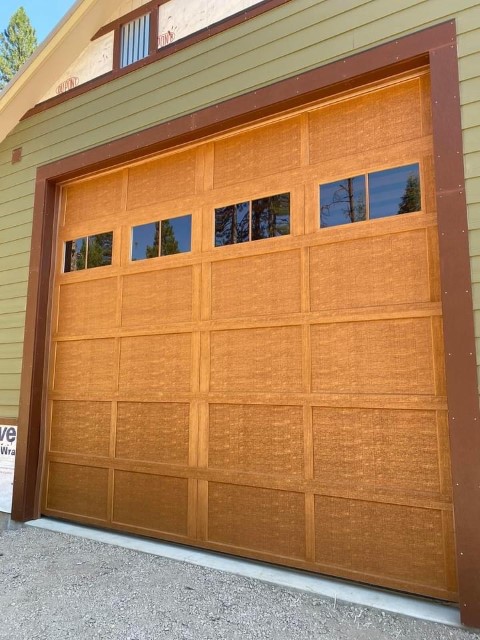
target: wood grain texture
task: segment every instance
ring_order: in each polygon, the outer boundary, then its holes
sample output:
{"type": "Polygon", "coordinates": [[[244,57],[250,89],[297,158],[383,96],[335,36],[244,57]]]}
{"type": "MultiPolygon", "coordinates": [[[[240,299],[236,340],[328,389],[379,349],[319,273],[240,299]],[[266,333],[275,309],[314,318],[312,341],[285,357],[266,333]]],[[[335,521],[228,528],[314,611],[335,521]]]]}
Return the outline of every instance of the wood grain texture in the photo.
{"type": "Polygon", "coordinates": [[[269,552],[279,556],[303,558],[305,554],[305,515],[304,498],[302,494],[283,491],[275,491],[242,486],[225,485],[212,482],[209,485],[208,508],[208,535],[210,540],[223,543],[233,547],[269,552]]]}
{"type": "MultiPolygon", "coordinates": [[[[122,190],[122,174],[120,170],[100,177],[77,183],[70,185],[65,189],[66,197],[66,203],[64,223],[66,227],[80,217],[84,221],[90,221],[94,223],[96,219],[105,217],[113,214],[120,209],[122,190]]],[[[76,239],[72,237],[71,240],[76,239]]]]}
{"type": "Polygon", "coordinates": [[[429,258],[425,230],[419,230],[378,237],[334,243],[319,247],[315,247],[310,250],[310,279],[311,307],[313,311],[350,308],[425,302],[430,300],[429,258]]]}
{"type": "Polygon", "coordinates": [[[170,335],[142,336],[121,339],[119,390],[134,391],[145,393],[156,391],[189,391],[191,384],[191,336],[187,334],[174,334],[170,335]]]}
{"type": "Polygon", "coordinates": [[[209,467],[232,470],[241,472],[279,474],[286,476],[297,475],[304,476],[303,445],[303,412],[301,407],[285,407],[279,406],[212,404],[210,408],[208,461],[209,467]]]}
{"type": "Polygon", "coordinates": [[[116,522],[139,527],[183,535],[187,534],[188,480],[181,478],[165,477],[154,475],[116,471],[114,481],[114,503],[113,518],[116,522]]]}
{"type": "Polygon", "coordinates": [[[316,496],[315,500],[316,532],[316,561],[323,564],[342,567],[374,575],[386,575],[399,580],[407,580],[412,583],[435,588],[448,588],[447,579],[442,512],[431,509],[425,509],[316,496]]]}
{"type": "Polygon", "coordinates": [[[444,598],[455,599],[451,485],[439,277],[439,259],[427,81],[424,74],[381,87],[226,134],[122,169],[119,193],[114,173],[68,186],[73,194],[67,201],[62,240],[108,223],[115,232],[113,267],[63,274],[59,250],[54,294],[60,303],[54,308],[52,350],[56,355],[50,394],[52,412],[49,483],[44,508],[48,514],[68,513],[84,522],[107,520],[114,529],[139,533],[444,598]],[[322,182],[416,162],[421,166],[422,212],[328,229],[319,229],[319,186],[322,182]],[[214,247],[214,207],[287,191],[291,194],[291,235],[223,247],[214,247]],[[192,213],[192,252],[132,262],[130,258],[131,226],[186,213],[192,213]],[[109,184],[114,192],[93,219],[80,219],[78,202],[109,184]],[[102,486],[95,508],[86,505],[85,491],[95,491],[95,482],[102,486]]]}
{"type": "Polygon", "coordinates": [[[106,278],[97,280],[67,284],[59,287],[58,334],[73,336],[111,330],[115,327],[115,312],[117,300],[117,282],[115,278],[106,278]]]}
{"type": "Polygon", "coordinates": [[[123,278],[122,328],[150,328],[170,322],[177,322],[188,321],[192,319],[192,267],[183,267],[181,268],[157,270],[128,275],[123,278]]]}
{"type": "Polygon", "coordinates": [[[188,465],[189,423],[189,403],[150,403],[146,402],[132,403],[120,402],[118,406],[118,411],[116,425],[116,441],[115,458],[174,464],[188,465]]]}
{"type": "MultiPolygon", "coordinates": [[[[309,117],[310,145],[310,157],[312,163],[344,157],[358,153],[366,153],[371,150],[389,146],[399,142],[415,139],[421,134],[422,117],[420,85],[418,80],[412,80],[388,89],[377,91],[331,105],[312,112],[309,117]]],[[[351,177],[347,175],[341,177],[351,177]]]]}
{"type": "Polygon", "coordinates": [[[262,176],[269,176],[301,165],[301,122],[299,118],[292,118],[280,123],[271,124],[215,142],[214,179],[214,187],[219,188],[239,183],[262,176]]]}
{"type": "Polygon", "coordinates": [[[48,466],[48,486],[46,508],[53,511],[74,515],[85,516],[106,521],[107,513],[108,474],[107,469],[89,467],[52,462],[48,466]]]}
{"type": "Polygon", "coordinates": [[[133,209],[150,204],[154,204],[184,196],[188,196],[191,192],[195,192],[195,177],[196,159],[194,150],[172,155],[135,166],[129,169],[127,209],[133,209]]]}
{"type": "Polygon", "coordinates": [[[286,313],[300,312],[301,308],[299,283],[301,271],[300,251],[290,251],[217,262],[212,265],[212,317],[216,319],[255,316],[268,316],[286,313]]]}
{"type": "Polygon", "coordinates": [[[53,402],[50,435],[50,450],[56,452],[74,453],[79,455],[108,456],[109,450],[110,427],[112,407],[110,402],[94,402],[61,401],[53,402]]]}

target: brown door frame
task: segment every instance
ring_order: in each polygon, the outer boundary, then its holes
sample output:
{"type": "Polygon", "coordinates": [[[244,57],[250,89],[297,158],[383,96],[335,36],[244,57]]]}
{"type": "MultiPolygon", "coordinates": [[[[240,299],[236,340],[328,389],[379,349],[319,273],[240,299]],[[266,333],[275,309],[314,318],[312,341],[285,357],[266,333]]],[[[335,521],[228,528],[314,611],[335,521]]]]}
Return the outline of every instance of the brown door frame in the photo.
{"type": "Polygon", "coordinates": [[[480,627],[480,495],[480,418],[477,377],[463,160],[455,22],[449,21],[433,27],[190,114],[38,168],[37,172],[20,403],[18,440],[13,502],[13,518],[22,521],[40,517],[39,494],[42,461],[41,444],[48,344],[49,308],[57,192],[56,186],[59,182],[136,159],[347,90],[429,64],[431,74],[432,110],[445,350],[457,557],[461,618],[465,625],[480,627]]]}

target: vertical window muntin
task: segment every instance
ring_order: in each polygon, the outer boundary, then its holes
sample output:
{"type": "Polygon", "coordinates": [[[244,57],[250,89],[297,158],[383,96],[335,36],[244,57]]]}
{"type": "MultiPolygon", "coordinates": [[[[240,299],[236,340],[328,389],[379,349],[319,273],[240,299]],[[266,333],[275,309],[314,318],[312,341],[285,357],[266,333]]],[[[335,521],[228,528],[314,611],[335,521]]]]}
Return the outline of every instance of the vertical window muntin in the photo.
{"type": "Polygon", "coordinates": [[[421,212],[422,208],[422,203],[420,171],[420,163],[411,163],[407,165],[394,167],[366,174],[343,178],[334,182],[320,184],[320,228],[326,228],[366,220],[371,220],[383,218],[405,213],[421,212]],[[331,213],[332,206],[334,214],[343,213],[344,219],[333,222],[325,220],[331,213]],[[394,196],[390,193],[394,190],[397,182],[397,190],[394,196]]]}
{"type": "Polygon", "coordinates": [[[214,208],[214,246],[217,247],[277,237],[290,234],[291,202],[290,192],[286,192],[214,208]],[[228,239],[225,231],[229,232],[230,238],[228,239]],[[268,221],[265,227],[264,218],[268,221]],[[265,228],[269,230],[265,234],[265,228]]]}
{"type": "Polygon", "coordinates": [[[149,55],[150,51],[150,30],[151,14],[147,13],[121,26],[120,31],[120,68],[123,68],[143,59],[149,55]]]}
{"type": "Polygon", "coordinates": [[[191,252],[192,232],[192,214],[173,217],[134,226],[131,230],[130,260],[133,262],[170,255],[174,255],[182,253],[191,252]],[[142,247],[145,249],[144,254],[142,254],[142,247]]]}

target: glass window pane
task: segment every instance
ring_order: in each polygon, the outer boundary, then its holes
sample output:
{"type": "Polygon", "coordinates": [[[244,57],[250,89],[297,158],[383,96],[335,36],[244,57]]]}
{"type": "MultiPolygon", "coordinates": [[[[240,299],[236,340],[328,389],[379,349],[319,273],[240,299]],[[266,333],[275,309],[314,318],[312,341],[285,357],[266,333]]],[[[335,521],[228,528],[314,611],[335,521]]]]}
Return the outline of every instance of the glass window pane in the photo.
{"type": "Polygon", "coordinates": [[[320,185],[320,223],[321,227],[330,227],[366,220],[366,200],[365,177],[362,175],[349,178],[330,183],[320,185]]]}
{"type": "Polygon", "coordinates": [[[159,240],[160,222],[153,222],[137,226],[132,228],[132,239],[131,258],[133,261],[157,257],[159,256],[159,240]]]}
{"type": "Polygon", "coordinates": [[[65,249],[64,272],[70,272],[85,269],[86,261],[87,238],[82,238],[66,242],[65,249]]]}
{"type": "Polygon", "coordinates": [[[249,201],[215,209],[215,246],[222,246],[237,243],[245,242],[249,240],[249,201]]]}
{"type": "Polygon", "coordinates": [[[290,234],[290,193],[285,193],[251,201],[252,203],[252,240],[262,239],[286,235],[290,234]]]}
{"type": "Polygon", "coordinates": [[[191,215],[161,221],[161,255],[163,256],[187,252],[191,251],[191,215]]]}
{"type": "Polygon", "coordinates": [[[380,218],[404,213],[420,211],[421,207],[419,164],[411,164],[411,165],[390,169],[369,174],[369,184],[370,218],[380,218]]]}
{"type": "Polygon", "coordinates": [[[111,265],[112,261],[113,232],[104,233],[95,235],[88,238],[87,268],[93,268],[103,266],[111,265]]]}

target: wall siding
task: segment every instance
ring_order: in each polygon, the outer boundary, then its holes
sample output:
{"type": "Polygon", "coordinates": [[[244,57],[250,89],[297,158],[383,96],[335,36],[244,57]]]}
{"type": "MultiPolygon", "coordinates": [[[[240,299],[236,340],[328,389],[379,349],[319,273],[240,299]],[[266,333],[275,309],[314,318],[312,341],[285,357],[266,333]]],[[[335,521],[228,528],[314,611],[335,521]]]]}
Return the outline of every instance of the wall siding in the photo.
{"type": "Polygon", "coordinates": [[[234,28],[21,122],[0,146],[0,417],[16,417],[18,410],[18,392],[26,290],[28,275],[28,259],[36,168],[41,165],[135,132],[333,61],[454,17],[457,22],[461,104],[464,150],[477,342],[477,358],[480,362],[480,51],[480,6],[477,0],[458,0],[453,4],[444,0],[398,0],[394,3],[383,0],[293,0],[286,4],[234,28]],[[24,149],[22,162],[11,165],[11,151],[20,146],[24,149]]]}

